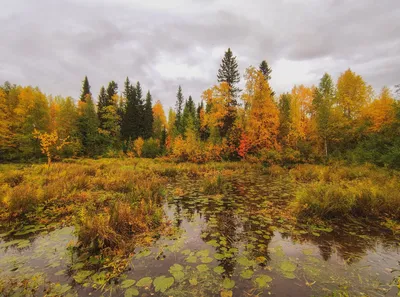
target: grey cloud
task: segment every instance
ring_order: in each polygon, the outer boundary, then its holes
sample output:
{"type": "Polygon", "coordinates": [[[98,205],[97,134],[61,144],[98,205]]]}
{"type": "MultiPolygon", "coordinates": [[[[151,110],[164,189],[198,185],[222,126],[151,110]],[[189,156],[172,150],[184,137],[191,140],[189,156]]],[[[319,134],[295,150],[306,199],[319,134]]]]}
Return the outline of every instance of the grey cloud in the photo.
{"type": "MultiPolygon", "coordinates": [[[[78,97],[82,78],[87,74],[94,94],[111,79],[117,81],[121,88],[127,75],[133,81],[140,80],[146,90],[150,88],[155,98],[161,100],[165,106],[173,106],[177,87],[181,84],[186,95],[192,94],[198,101],[203,90],[215,83],[217,69],[223,54],[223,49],[218,57],[211,55],[215,49],[231,47],[238,57],[241,71],[251,64],[256,65],[264,58],[271,64],[281,59],[309,62],[313,77],[320,77],[326,71],[337,74],[345,70],[342,65],[363,71],[362,75],[377,88],[400,82],[399,58],[400,46],[399,26],[400,4],[399,0],[367,1],[311,1],[307,4],[296,0],[277,2],[256,0],[250,4],[209,0],[203,8],[194,2],[175,12],[143,6],[138,2],[120,1],[99,2],[62,0],[58,1],[42,0],[26,2],[17,0],[7,4],[0,14],[0,35],[3,41],[0,45],[0,82],[11,79],[14,83],[39,85],[44,92],[78,97]],[[163,77],[154,67],[164,56],[170,63],[185,63],[191,66],[200,66],[207,71],[204,78],[180,78],[174,79],[163,77]],[[318,65],[318,61],[328,58],[338,62],[330,66],[318,65]],[[196,51],[198,47],[204,51],[201,55],[196,51]]],[[[278,81],[276,88],[280,90],[278,81]]]]}

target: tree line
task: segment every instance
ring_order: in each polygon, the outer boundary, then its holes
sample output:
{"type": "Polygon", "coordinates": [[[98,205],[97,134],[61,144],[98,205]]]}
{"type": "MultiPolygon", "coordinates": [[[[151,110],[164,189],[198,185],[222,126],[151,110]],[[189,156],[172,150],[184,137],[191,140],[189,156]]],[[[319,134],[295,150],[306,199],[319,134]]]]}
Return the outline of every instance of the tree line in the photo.
{"type": "Polygon", "coordinates": [[[48,158],[112,156],[137,156],[148,157],[165,156],[180,161],[200,162],[242,159],[269,164],[276,163],[320,162],[333,158],[345,159],[354,162],[370,162],[383,166],[400,167],[400,103],[386,86],[377,95],[361,76],[349,69],[342,73],[335,83],[329,74],[325,73],[317,86],[295,85],[291,91],[278,95],[272,89],[270,85],[272,70],[264,59],[258,67],[248,67],[244,73],[245,87],[242,91],[238,86],[241,78],[236,57],[229,48],[223,57],[217,75],[217,83],[203,92],[200,102],[196,105],[191,95],[185,98],[181,85],[177,91],[175,108],[169,110],[167,118],[160,100],[154,104],[150,90],[144,95],[140,82],[133,83],[127,78],[119,94],[117,82],[111,81],[106,88],[102,86],[95,104],[88,79],[84,78],[78,103],[71,97],[47,96],[36,87],[13,85],[7,82],[0,87],[0,161],[34,160],[46,154],[48,158]]]}

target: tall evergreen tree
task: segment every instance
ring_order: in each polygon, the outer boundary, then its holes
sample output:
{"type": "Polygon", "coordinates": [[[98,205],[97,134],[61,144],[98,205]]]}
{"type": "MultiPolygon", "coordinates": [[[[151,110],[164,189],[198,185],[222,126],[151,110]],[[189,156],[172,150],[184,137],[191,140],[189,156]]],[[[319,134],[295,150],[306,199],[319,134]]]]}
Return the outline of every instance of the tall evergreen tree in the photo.
{"type": "Polygon", "coordinates": [[[182,119],[182,127],[183,131],[186,131],[188,129],[192,129],[192,131],[195,127],[196,115],[196,110],[195,105],[191,96],[190,95],[188,99],[185,103],[182,119]]]}
{"type": "MultiPolygon", "coordinates": [[[[260,63],[259,68],[259,69],[263,74],[265,78],[265,80],[269,82],[269,81],[271,78],[272,69],[271,69],[265,59],[260,63]]],[[[275,92],[273,91],[271,91],[271,96],[274,96],[275,94],[275,92]]]]}
{"type": "Polygon", "coordinates": [[[145,130],[144,119],[144,106],[143,93],[141,85],[139,81],[136,84],[136,89],[135,87],[136,93],[136,106],[138,114],[137,119],[137,129],[138,137],[144,137],[145,130]]]}
{"type": "Polygon", "coordinates": [[[80,100],[84,102],[86,101],[86,96],[89,95],[91,96],[90,87],[87,76],[85,76],[82,87],[81,95],[80,96],[80,100]]]}
{"type": "Polygon", "coordinates": [[[152,101],[152,97],[150,93],[150,91],[148,91],[146,95],[146,99],[144,107],[144,122],[143,120],[144,128],[144,139],[147,139],[151,137],[152,136],[153,120],[152,101]]]}
{"type": "Polygon", "coordinates": [[[100,91],[98,103],[98,111],[97,109],[100,126],[102,129],[106,129],[106,124],[107,120],[105,116],[106,111],[107,107],[114,105],[113,99],[114,95],[117,95],[118,89],[118,84],[113,81],[111,81],[111,83],[110,81],[106,90],[105,91],[103,86],[100,91]]]}
{"type": "Polygon", "coordinates": [[[240,82],[240,77],[237,60],[229,47],[227,51],[226,51],[221,63],[217,74],[218,82],[224,82],[228,83],[231,89],[231,92],[233,96],[233,102],[236,106],[236,97],[241,90],[235,85],[240,82]]]}
{"type": "Polygon", "coordinates": [[[139,137],[139,114],[137,101],[136,94],[136,89],[131,84],[128,77],[127,77],[123,94],[126,98],[126,102],[125,111],[122,118],[121,131],[122,136],[124,140],[130,140],[128,139],[134,140],[139,137]]]}
{"type": "Polygon", "coordinates": [[[78,107],[78,127],[79,131],[80,141],[82,145],[82,150],[85,155],[94,156],[99,150],[97,145],[98,137],[98,120],[95,109],[95,106],[91,97],[92,96],[86,96],[86,102],[81,101],[78,107]]]}
{"type": "Polygon", "coordinates": [[[225,137],[233,125],[237,116],[237,98],[241,90],[235,85],[240,82],[240,76],[237,63],[236,58],[229,47],[227,51],[226,51],[221,63],[217,74],[218,82],[225,82],[229,85],[230,89],[230,97],[226,104],[227,113],[223,121],[223,125],[220,131],[220,136],[225,137]]]}
{"type": "Polygon", "coordinates": [[[106,91],[107,97],[107,102],[106,106],[111,105],[114,103],[113,100],[114,95],[117,95],[118,93],[118,86],[116,82],[112,81],[110,81],[106,91]]]}
{"type": "Polygon", "coordinates": [[[263,60],[260,64],[259,69],[263,74],[266,80],[269,81],[271,78],[272,69],[269,67],[267,62],[265,61],[267,60],[263,60]]]}
{"type": "Polygon", "coordinates": [[[181,86],[178,87],[176,106],[176,112],[175,127],[178,134],[183,135],[184,132],[182,123],[183,111],[183,107],[184,99],[181,86]]]}
{"type": "Polygon", "coordinates": [[[103,108],[107,106],[107,96],[106,91],[104,87],[105,86],[102,86],[99,93],[98,97],[97,108],[97,115],[100,122],[103,117],[104,112],[103,108]]]}

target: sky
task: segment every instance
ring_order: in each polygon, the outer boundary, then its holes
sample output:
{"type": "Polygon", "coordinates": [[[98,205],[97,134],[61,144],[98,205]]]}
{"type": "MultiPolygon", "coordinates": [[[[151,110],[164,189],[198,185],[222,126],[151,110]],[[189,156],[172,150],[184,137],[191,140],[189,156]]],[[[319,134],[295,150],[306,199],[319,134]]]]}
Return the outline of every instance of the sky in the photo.
{"type": "Polygon", "coordinates": [[[0,0],[0,85],[6,80],[16,84],[38,86],[45,94],[79,97],[83,77],[87,74],[95,99],[101,86],[114,79],[118,84],[121,92],[127,75],[133,83],[139,80],[144,91],[150,90],[154,101],[160,99],[166,109],[175,105],[177,87],[181,85],[186,99],[190,94],[197,103],[203,91],[217,83],[216,74],[225,51],[230,47],[237,58],[241,74],[241,86],[244,85],[243,71],[250,65],[257,66],[265,59],[272,69],[271,87],[278,93],[290,91],[294,84],[316,85],[324,73],[328,72],[335,79],[349,67],[361,76],[378,91],[385,85],[390,86],[400,83],[400,0],[284,0],[280,1],[264,0],[239,1],[233,0],[145,0],[56,0],[0,0]]]}

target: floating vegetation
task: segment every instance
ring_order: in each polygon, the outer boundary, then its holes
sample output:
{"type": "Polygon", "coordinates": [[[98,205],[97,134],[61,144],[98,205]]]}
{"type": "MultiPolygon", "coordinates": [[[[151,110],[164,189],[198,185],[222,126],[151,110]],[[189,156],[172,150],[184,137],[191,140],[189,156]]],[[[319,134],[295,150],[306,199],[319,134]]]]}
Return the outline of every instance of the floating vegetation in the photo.
{"type": "MultiPolygon", "coordinates": [[[[348,212],[345,220],[328,220],[321,216],[313,216],[311,220],[297,215],[296,194],[308,186],[325,182],[329,184],[366,182],[371,176],[371,170],[329,169],[323,166],[300,165],[291,170],[270,166],[268,170],[247,164],[244,172],[243,164],[229,163],[198,165],[165,163],[144,160],[137,164],[122,160],[102,160],[53,165],[51,170],[55,177],[44,182],[38,174],[40,168],[33,165],[32,173],[20,169],[8,180],[15,190],[36,178],[50,190],[52,182],[60,185],[56,178],[76,182],[74,187],[65,185],[63,197],[53,200],[41,196],[37,203],[25,216],[15,213],[11,221],[8,213],[0,216],[5,221],[0,221],[0,296],[11,296],[118,296],[217,296],[224,297],[243,296],[266,296],[277,292],[291,294],[296,287],[296,296],[373,296],[398,294],[400,277],[398,220],[391,215],[371,222],[356,219],[352,211],[348,212]],[[205,191],[207,183],[213,184],[205,191]]],[[[379,171],[377,180],[383,180],[379,171]]]]}

